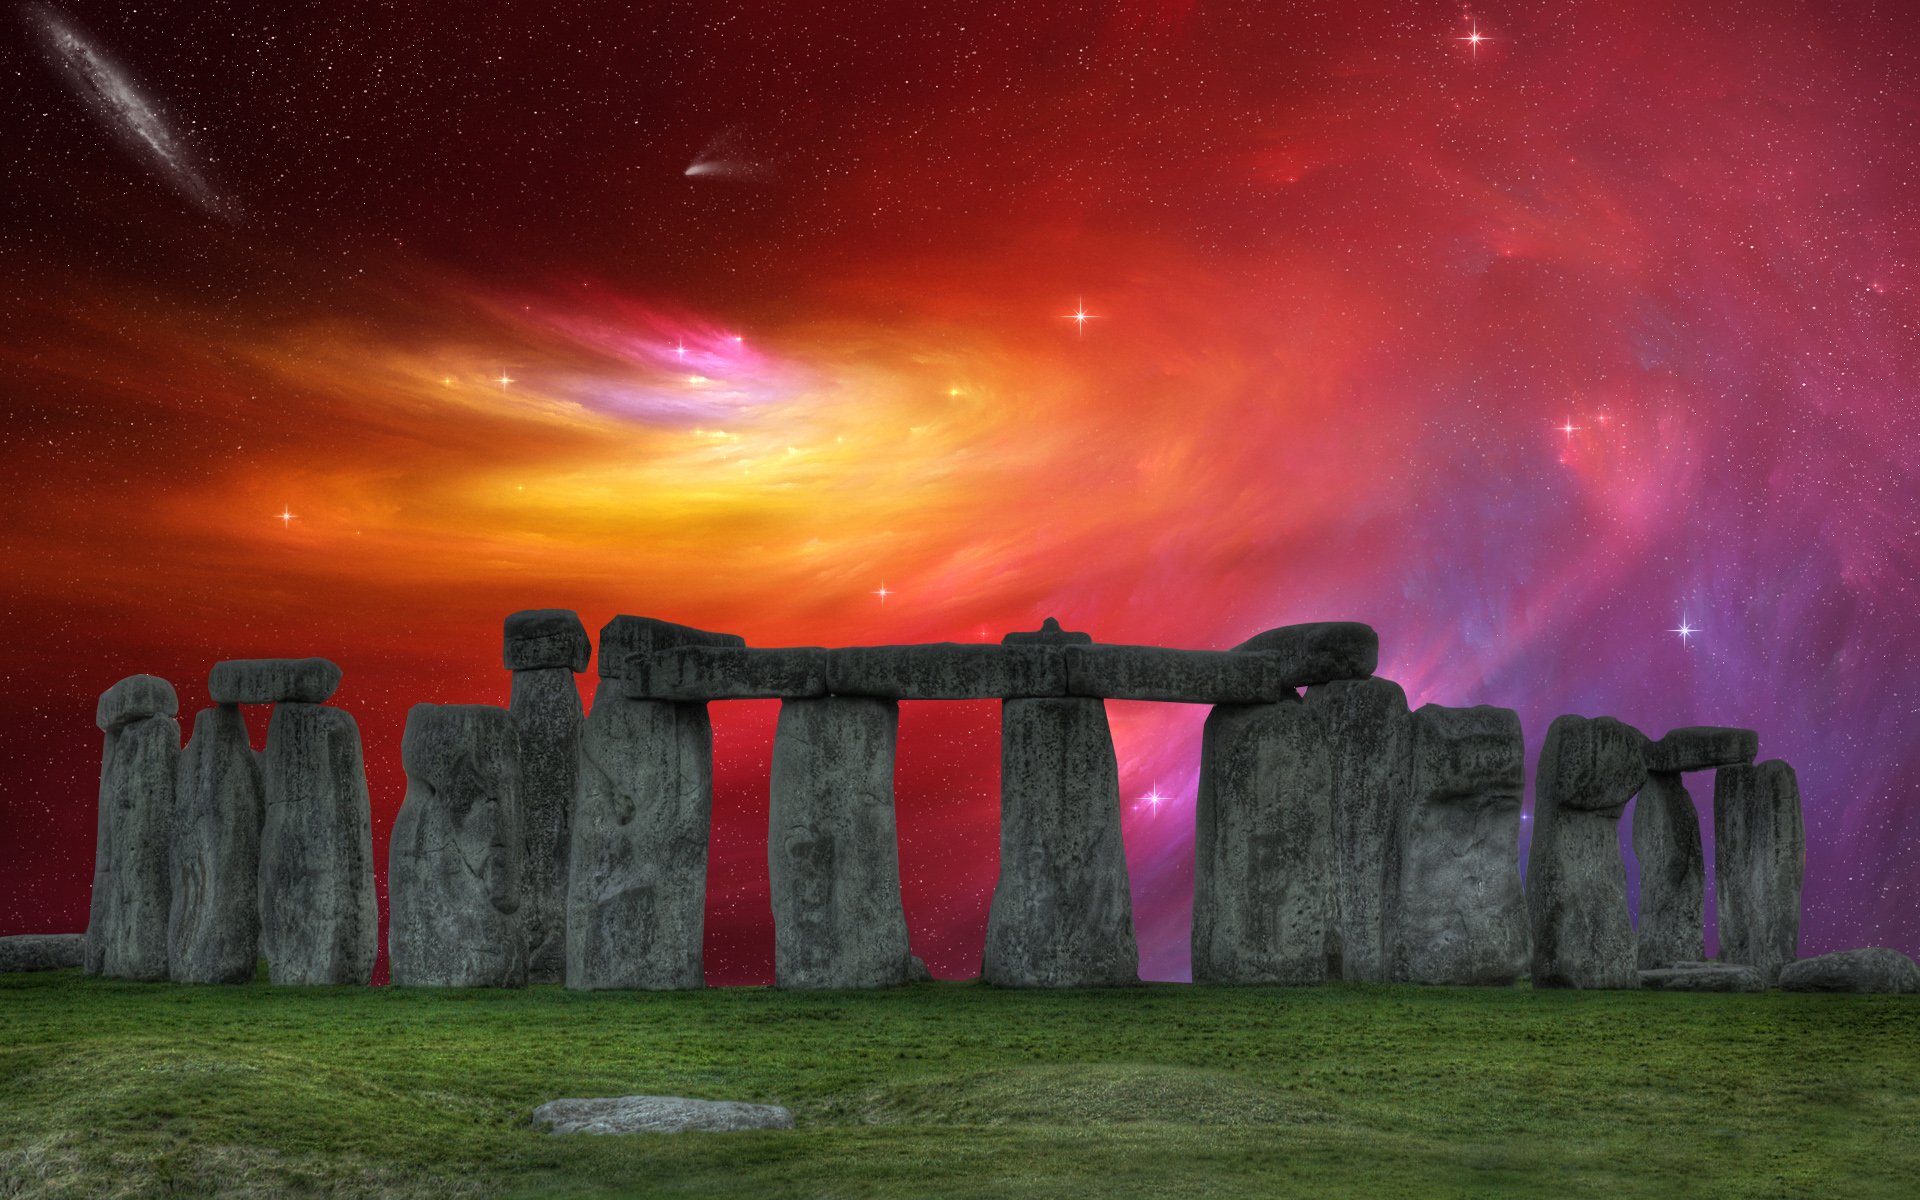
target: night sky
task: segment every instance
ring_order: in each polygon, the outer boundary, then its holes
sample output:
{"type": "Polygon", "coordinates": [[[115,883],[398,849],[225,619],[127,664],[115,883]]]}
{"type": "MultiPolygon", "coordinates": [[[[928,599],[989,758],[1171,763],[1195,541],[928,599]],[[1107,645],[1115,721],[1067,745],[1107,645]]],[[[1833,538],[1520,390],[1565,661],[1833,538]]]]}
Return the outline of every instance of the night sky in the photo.
{"type": "MultiPolygon", "coordinates": [[[[574,607],[593,631],[618,612],[685,621],[768,645],[988,639],[1053,616],[1102,640],[1218,648],[1296,620],[1364,619],[1412,701],[1518,709],[1533,753],[1555,714],[1616,715],[1655,736],[1684,723],[1748,724],[1800,774],[1809,840],[1803,953],[1874,943],[1920,953],[1920,443],[1914,405],[1920,369],[1920,13],[1907,3],[1569,1],[1465,9],[1440,2],[780,5],[70,3],[11,7],[0,47],[3,609],[8,633],[0,751],[0,934],[83,927],[93,858],[100,690],[136,671],[171,679],[188,723],[218,658],[327,655],[366,738],[378,862],[404,789],[398,735],[413,702],[506,702],[499,621],[520,607],[574,607]]],[[[915,949],[944,977],[975,973],[997,861],[998,706],[904,705],[898,783],[903,875],[915,949]]],[[[1111,703],[1144,976],[1185,978],[1200,708],[1111,703]]],[[[706,962],[713,983],[770,979],[764,793],[775,704],[714,705],[718,764],[706,962]]]]}

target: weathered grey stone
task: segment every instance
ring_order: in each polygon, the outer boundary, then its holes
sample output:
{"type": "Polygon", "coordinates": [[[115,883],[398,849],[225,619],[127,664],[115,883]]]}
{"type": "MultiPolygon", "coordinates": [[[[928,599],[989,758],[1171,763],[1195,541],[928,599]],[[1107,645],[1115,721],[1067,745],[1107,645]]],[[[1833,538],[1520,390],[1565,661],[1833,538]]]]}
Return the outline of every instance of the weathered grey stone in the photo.
{"type": "Polygon", "coordinates": [[[1638,976],[1640,987],[1650,990],[1699,992],[1762,992],[1766,990],[1765,981],[1751,968],[1732,964],[1701,963],[1640,970],[1638,976]]]}
{"type": "Polygon", "coordinates": [[[1693,802],[1678,773],[1650,770],[1635,802],[1632,829],[1633,848],[1639,870],[1639,898],[1636,961],[1641,972],[1704,958],[1704,859],[1699,818],[1693,802]]]}
{"type": "Polygon", "coordinates": [[[1536,772],[1533,839],[1529,857],[1527,894],[1532,923],[1532,974],[1535,987],[1628,988],[1638,987],[1635,938],[1626,898],[1625,866],[1619,850],[1617,822],[1625,806],[1646,781],[1644,734],[1608,716],[1592,719],[1566,714],[1551,723],[1536,772]]]}
{"type": "Polygon", "coordinates": [[[1920,966],[1904,954],[1890,948],[1868,947],[1835,952],[1786,964],[1778,972],[1778,985],[1783,991],[1905,994],[1920,993],[1920,966]]]}
{"type": "Polygon", "coordinates": [[[1002,645],[1049,645],[1058,646],[1091,644],[1093,640],[1089,633],[1063,630],[1056,618],[1047,617],[1038,631],[1012,631],[1003,636],[1002,645]]]}
{"type": "Polygon", "coordinates": [[[616,680],[602,680],[582,732],[579,786],[572,818],[566,947],[566,985],[576,989],[676,989],[704,987],[702,947],[712,789],[712,732],[706,708],[703,704],[625,699],[616,680]]]}
{"type": "Polygon", "coordinates": [[[378,952],[370,810],[360,733],[354,719],[344,710],[303,702],[280,702],[273,712],[263,755],[264,809],[259,866],[260,952],[267,959],[272,983],[297,985],[368,984],[378,952]]]}
{"type": "Polygon", "coordinates": [[[535,609],[516,612],[505,618],[503,634],[503,660],[505,668],[510,671],[565,668],[572,672],[584,672],[591,658],[592,647],[580,618],[574,611],[563,609],[535,609]]]}
{"type": "Polygon", "coordinates": [[[598,668],[601,678],[620,678],[633,670],[632,659],[648,657],[674,647],[693,645],[743,647],[745,641],[736,635],[714,632],[651,618],[619,615],[603,627],[600,634],[598,668]]]}
{"type": "Polygon", "coordinates": [[[912,976],[912,959],[901,897],[893,785],[899,707],[895,702],[861,697],[786,700],[781,708],[772,754],[768,848],[771,899],[775,932],[775,984],[786,989],[860,989],[900,985],[912,976]]]}
{"type": "Polygon", "coordinates": [[[1282,676],[1283,658],[1273,654],[1170,649],[1148,646],[1099,644],[1065,646],[1062,652],[1066,663],[1068,692],[1072,695],[1132,700],[1216,704],[1241,704],[1271,702],[1298,696],[1296,687],[1282,676]]]}
{"type": "Polygon", "coordinates": [[[343,678],[341,668],[326,658],[270,659],[230,660],[217,663],[209,673],[209,697],[218,704],[301,702],[320,705],[333,696],[343,678]]]}
{"type": "Polygon", "coordinates": [[[1723,767],[1716,772],[1714,810],[1719,960],[1753,966],[1771,983],[1782,967],[1797,957],[1805,849],[1801,803],[1795,772],[1786,762],[1773,760],[1753,765],[1723,767]]]}
{"type": "Polygon", "coordinates": [[[599,1099],[558,1099],[534,1109],[533,1123],[549,1126],[552,1135],[583,1133],[590,1134],[717,1132],[793,1129],[793,1114],[783,1107],[728,1101],[707,1101],[668,1096],[629,1096],[599,1099]]]}
{"type": "Polygon", "coordinates": [[[1390,679],[1338,680],[1309,688],[1304,699],[1322,720],[1331,759],[1331,791],[1334,959],[1329,968],[1333,977],[1362,982],[1391,982],[1387,918],[1391,897],[1397,892],[1402,858],[1401,839],[1411,788],[1413,725],[1403,689],[1390,679]]]}
{"type": "Polygon", "coordinates": [[[85,962],[84,934],[29,934],[0,937],[0,974],[80,968],[85,962]]]}
{"type": "Polygon", "coordinates": [[[1138,956],[1120,821],[1117,763],[1102,701],[1077,698],[1022,698],[1005,701],[1002,712],[1002,784],[1000,873],[989,911],[983,969],[986,982],[1009,987],[1085,987],[1137,983],[1138,956]]]}
{"type": "Polygon", "coordinates": [[[1324,726],[1317,711],[1294,697],[1275,703],[1215,706],[1204,725],[1196,816],[1195,871],[1192,937],[1192,978],[1197,983],[1318,984],[1328,977],[1333,944],[1332,766],[1324,726]]]}
{"type": "Polygon", "coordinates": [[[1066,695],[1067,681],[1064,655],[1060,648],[1037,645],[1001,645],[958,643],[935,643],[906,646],[860,646],[827,650],[827,688],[832,694],[868,696],[885,699],[969,699],[1054,697],[1066,695]]]}
{"type": "Polygon", "coordinates": [[[1281,675],[1298,686],[1308,686],[1338,679],[1361,678],[1372,675],[1378,664],[1378,635],[1370,626],[1356,622],[1318,622],[1284,626],[1261,633],[1235,647],[1237,651],[1273,653],[1281,659],[1281,675]]]}
{"type": "Polygon", "coordinates": [[[817,648],[757,648],[690,646],[669,649],[634,661],[623,683],[628,698],[702,701],[732,699],[803,698],[825,696],[827,651],[817,648]]]}
{"type": "Polygon", "coordinates": [[[1413,751],[1409,796],[1400,834],[1401,864],[1397,888],[1390,894],[1387,927],[1391,978],[1397,982],[1509,987],[1526,970],[1530,945],[1527,911],[1518,868],[1518,844],[1525,755],[1519,718],[1512,710],[1490,706],[1450,707],[1429,704],[1412,713],[1413,751]]]}
{"type": "Polygon", "coordinates": [[[1649,772],[1676,773],[1751,763],[1758,753],[1758,733],[1752,729],[1702,726],[1673,729],[1657,741],[1649,742],[1646,752],[1646,765],[1649,772]]]}
{"type": "Polygon", "coordinates": [[[151,675],[134,675],[122,679],[104,691],[98,699],[96,710],[96,726],[103,731],[110,731],[135,721],[155,716],[175,717],[179,707],[175,691],[167,680],[151,675]]]}
{"type": "MultiPolygon", "coordinates": [[[[84,947],[88,972],[109,977],[146,981],[165,980],[168,975],[168,922],[171,893],[169,864],[180,744],[179,725],[172,717],[155,715],[108,725],[100,793],[99,837],[90,920],[84,947]]],[[[151,695],[150,684],[137,687],[151,695]]]]}
{"type": "Polygon", "coordinates": [[[393,984],[404,986],[459,987],[519,987],[527,981],[527,942],[521,918],[521,865],[524,857],[518,796],[517,738],[508,711],[494,706],[417,704],[410,709],[402,741],[402,762],[408,776],[407,792],[393,828],[389,851],[389,959],[393,984]]]}
{"type": "Polygon", "coordinates": [[[258,864],[265,786],[259,756],[251,747],[245,721],[237,706],[222,705],[200,711],[179,765],[170,875],[169,978],[182,983],[245,983],[255,978],[258,958],[258,864]]]}
{"type": "Polygon", "coordinates": [[[562,982],[566,975],[566,917],[571,835],[570,816],[579,779],[579,749],[583,719],[582,703],[571,666],[517,670],[512,675],[510,707],[515,732],[524,842],[521,913],[528,945],[528,979],[535,983],[562,982]]]}

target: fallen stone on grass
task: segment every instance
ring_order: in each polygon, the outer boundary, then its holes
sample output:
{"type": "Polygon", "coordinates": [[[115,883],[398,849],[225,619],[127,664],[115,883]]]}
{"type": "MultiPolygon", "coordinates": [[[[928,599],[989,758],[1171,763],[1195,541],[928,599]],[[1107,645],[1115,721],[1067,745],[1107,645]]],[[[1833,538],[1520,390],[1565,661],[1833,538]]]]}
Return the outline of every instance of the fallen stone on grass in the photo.
{"type": "Polygon", "coordinates": [[[533,1111],[533,1123],[548,1125],[553,1135],[584,1133],[592,1134],[720,1132],[794,1128],[793,1114],[784,1107],[729,1101],[709,1101],[670,1096],[637,1095],[611,1098],[562,1098],[543,1104],[533,1111]]]}
{"type": "Polygon", "coordinates": [[[1766,990],[1765,982],[1757,971],[1749,967],[1733,964],[1705,963],[1692,963],[1670,967],[1638,971],[1641,988],[1650,990],[1700,992],[1762,992],[1766,990]]]}
{"type": "Polygon", "coordinates": [[[78,968],[84,964],[83,934],[29,934],[0,937],[0,974],[78,968]]]}
{"type": "Polygon", "coordinates": [[[1867,993],[1920,993],[1920,966],[1899,951],[1879,946],[1841,951],[1789,963],[1780,970],[1777,981],[1783,991],[1867,993]]]}

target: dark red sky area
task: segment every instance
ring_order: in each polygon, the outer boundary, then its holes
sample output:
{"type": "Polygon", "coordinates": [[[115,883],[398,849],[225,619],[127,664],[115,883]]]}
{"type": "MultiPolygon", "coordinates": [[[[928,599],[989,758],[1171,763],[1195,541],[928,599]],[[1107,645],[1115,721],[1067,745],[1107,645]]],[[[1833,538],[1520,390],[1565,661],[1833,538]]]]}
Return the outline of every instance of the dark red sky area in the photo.
{"type": "MultiPolygon", "coordinates": [[[[339,699],[365,731],[379,847],[404,791],[396,744],[412,702],[505,701],[498,623],[523,606],[662,616],[784,645],[993,638],[1053,615],[1102,639],[1207,648],[1298,619],[1366,619],[1412,701],[1515,707],[1533,750],[1557,713],[1613,714],[1655,735],[1682,723],[1746,723],[1800,774],[1809,835],[1805,950],[1877,943],[1920,952],[1920,603],[1920,432],[1915,431],[1920,13],[1884,3],[1186,3],[765,5],[20,5],[0,49],[8,187],[0,197],[2,610],[15,639],[0,716],[0,932],[78,928],[86,910],[99,753],[93,697],[134,671],[172,679],[190,715],[218,658],[322,653],[346,668],[339,699]]],[[[916,949],[948,976],[974,971],[997,857],[997,714],[991,706],[922,706],[904,713],[899,783],[903,865],[916,949]]],[[[1111,705],[1145,974],[1184,975],[1199,710],[1111,705]]],[[[708,963],[716,981],[768,977],[764,826],[770,705],[716,711],[718,772],[708,963]]]]}

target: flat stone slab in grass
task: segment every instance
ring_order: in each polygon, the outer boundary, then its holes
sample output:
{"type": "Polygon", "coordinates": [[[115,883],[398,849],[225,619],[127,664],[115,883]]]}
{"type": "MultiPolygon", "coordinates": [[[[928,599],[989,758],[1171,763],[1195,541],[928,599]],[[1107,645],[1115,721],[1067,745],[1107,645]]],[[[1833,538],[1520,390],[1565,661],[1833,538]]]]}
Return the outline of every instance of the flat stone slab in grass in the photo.
{"type": "Polygon", "coordinates": [[[1704,726],[1673,729],[1657,741],[1649,742],[1645,756],[1647,770],[1654,772],[1684,772],[1752,763],[1758,753],[1758,733],[1750,729],[1704,726]]]}
{"type": "Polygon", "coordinates": [[[84,958],[83,934],[31,934],[0,937],[0,973],[41,971],[82,967],[84,958]]]}
{"type": "Polygon", "coordinates": [[[557,1099],[535,1108],[532,1122],[549,1126],[551,1134],[591,1134],[721,1132],[794,1128],[793,1114],[785,1107],[728,1101],[708,1101],[669,1096],[639,1095],[613,1098],[557,1099]]]}
{"type": "Polygon", "coordinates": [[[1649,990],[1703,992],[1762,992],[1766,990],[1765,982],[1755,969],[1734,964],[1700,963],[1638,971],[1641,988],[1649,990]]]}
{"type": "Polygon", "coordinates": [[[1889,948],[1869,947],[1837,952],[1789,963],[1781,969],[1777,979],[1778,986],[1785,991],[1867,993],[1920,993],[1920,966],[1901,952],[1889,948]]]}
{"type": "Polygon", "coordinates": [[[209,673],[209,697],[218,704],[301,702],[313,704],[324,703],[335,693],[342,679],[342,668],[324,658],[272,659],[230,660],[217,663],[209,673]]]}

